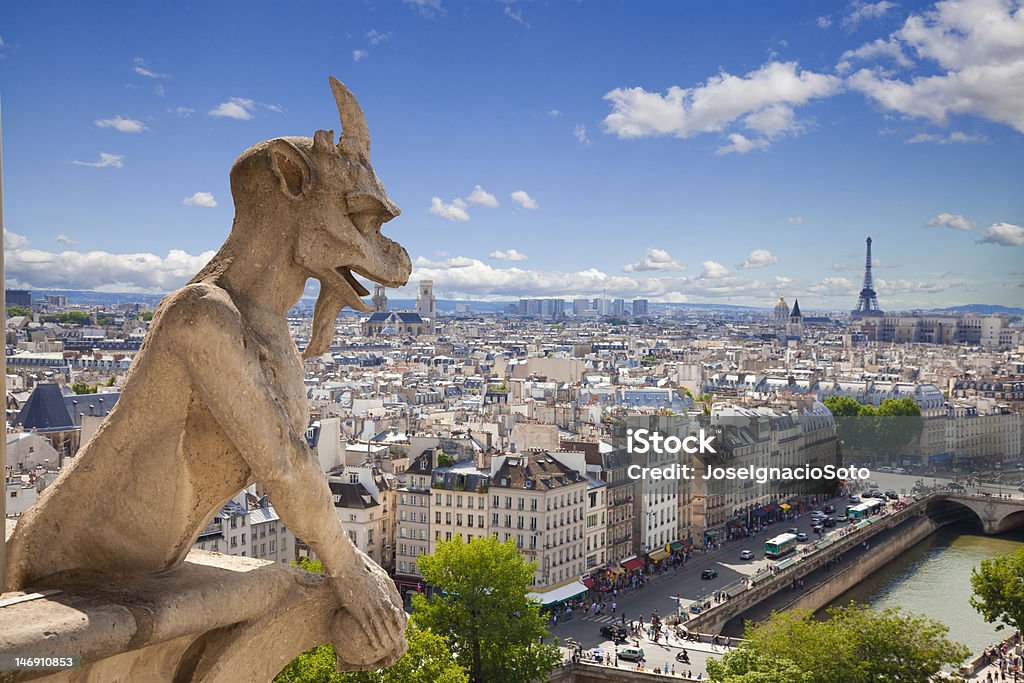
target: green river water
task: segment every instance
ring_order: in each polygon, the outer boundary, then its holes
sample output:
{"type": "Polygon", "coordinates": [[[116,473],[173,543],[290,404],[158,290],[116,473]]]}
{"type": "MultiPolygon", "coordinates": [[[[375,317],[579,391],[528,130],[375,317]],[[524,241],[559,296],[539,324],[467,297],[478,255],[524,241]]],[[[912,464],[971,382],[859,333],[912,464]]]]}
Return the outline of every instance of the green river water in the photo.
{"type": "Polygon", "coordinates": [[[975,653],[1009,634],[1008,628],[996,632],[995,625],[987,623],[968,603],[971,593],[970,578],[972,570],[984,559],[1016,550],[1024,545],[1024,527],[997,537],[987,536],[968,525],[952,525],[942,528],[835,600],[832,605],[845,604],[852,600],[864,603],[874,609],[897,607],[939,620],[950,628],[949,636],[954,640],[964,643],[975,653]]]}

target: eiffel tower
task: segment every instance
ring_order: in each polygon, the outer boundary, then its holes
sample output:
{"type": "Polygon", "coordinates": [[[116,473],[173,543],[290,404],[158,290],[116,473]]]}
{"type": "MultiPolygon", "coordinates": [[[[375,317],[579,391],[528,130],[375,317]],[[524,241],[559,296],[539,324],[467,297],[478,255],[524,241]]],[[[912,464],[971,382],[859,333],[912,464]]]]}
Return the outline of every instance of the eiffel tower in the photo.
{"type": "Polygon", "coordinates": [[[872,262],[871,249],[872,239],[869,235],[866,240],[866,254],[864,278],[862,288],[860,292],[857,307],[851,313],[851,318],[876,317],[884,316],[884,312],[880,308],[873,285],[872,271],[872,262]]]}

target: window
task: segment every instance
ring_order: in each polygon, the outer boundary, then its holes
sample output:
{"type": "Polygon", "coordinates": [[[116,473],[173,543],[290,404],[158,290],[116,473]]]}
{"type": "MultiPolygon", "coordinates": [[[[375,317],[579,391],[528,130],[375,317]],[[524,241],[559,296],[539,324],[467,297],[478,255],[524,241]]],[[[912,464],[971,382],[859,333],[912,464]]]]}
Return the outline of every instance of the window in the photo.
{"type": "Polygon", "coordinates": [[[237,524],[238,520],[237,517],[231,517],[230,520],[230,528],[233,529],[237,528],[237,524]]]}
{"type": "Polygon", "coordinates": [[[457,495],[456,498],[456,507],[460,507],[459,508],[463,507],[463,498],[461,495],[457,495]]]}
{"type": "Polygon", "coordinates": [[[439,511],[435,512],[435,523],[440,525],[441,521],[441,513],[442,512],[439,511]]]}
{"type": "Polygon", "coordinates": [[[357,544],[357,535],[355,530],[349,530],[348,533],[351,542],[355,545],[357,544]]]}
{"type": "Polygon", "coordinates": [[[232,536],[230,540],[230,547],[234,548],[237,547],[238,543],[237,544],[238,539],[237,536],[232,536]]]}
{"type": "Polygon", "coordinates": [[[241,545],[246,545],[246,534],[244,533],[242,534],[241,535],[241,545]]]}
{"type": "Polygon", "coordinates": [[[261,543],[260,548],[260,554],[261,556],[266,555],[267,547],[266,543],[261,543]]]}
{"type": "Polygon", "coordinates": [[[435,505],[440,505],[442,501],[442,497],[440,493],[436,494],[435,495],[435,505]]]}
{"type": "Polygon", "coordinates": [[[358,473],[349,473],[349,483],[351,484],[355,484],[359,483],[359,478],[358,473]]]}
{"type": "Polygon", "coordinates": [[[530,509],[532,511],[537,511],[538,507],[538,503],[537,499],[533,499],[531,500],[530,509]]]}
{"type": "Polygon", "coordinates": [[[269,543],[269,551],[272,553],[276,552],[276,541],[274,540],[270,540],[269,543]]]}

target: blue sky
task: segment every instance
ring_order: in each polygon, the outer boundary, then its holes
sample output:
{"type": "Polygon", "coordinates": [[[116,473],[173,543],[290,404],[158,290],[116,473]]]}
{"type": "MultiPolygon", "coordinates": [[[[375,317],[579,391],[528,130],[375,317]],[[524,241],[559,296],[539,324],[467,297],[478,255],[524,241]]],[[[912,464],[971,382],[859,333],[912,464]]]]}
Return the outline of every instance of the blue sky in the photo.
{"type": "Polygon", "coordinates": [[[483,299],[601,294],[662,300],[771,305],[780,292],[812,309],[850,309],[861,284],[864,237],[873,236],[881,306],[891,310],[979,302],[1024,306],[1024,11],[1017,1],[717,3],[369,1],[162,4],[155,8],[139,3],[6,3],[0,14],[0,89],[3,104],[7,285],[148,292],[169,291],[185,282],[226,237],[233,215],[227,173],[235,157],[258,140],[340,127],[326,78],[333,73],[356,93],[369,119],[375,169],[403,213],[384,230],[407,247],[415,262],[414,279],[431,277],[440,296],[483,299]]]}

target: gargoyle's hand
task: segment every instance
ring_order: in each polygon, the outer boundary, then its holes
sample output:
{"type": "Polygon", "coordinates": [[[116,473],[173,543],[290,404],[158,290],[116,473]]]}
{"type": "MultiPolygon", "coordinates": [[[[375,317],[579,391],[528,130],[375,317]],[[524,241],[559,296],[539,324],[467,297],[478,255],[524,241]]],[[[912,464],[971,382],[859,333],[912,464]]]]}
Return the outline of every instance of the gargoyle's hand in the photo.
{"type": "Polygon", "coordinates": [[[392,581],[385,571],[357,549],[355,567],[342,578],[332,580],[333,586],[343,609],[336,613],[332,627],[332,640],[335,646],[340,669],[366,668],[379,668],[390,666],[404,655],[406,650],[405,629],[407,618],[399,595],[392,581]]]}

